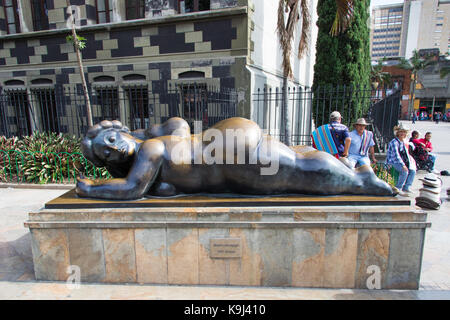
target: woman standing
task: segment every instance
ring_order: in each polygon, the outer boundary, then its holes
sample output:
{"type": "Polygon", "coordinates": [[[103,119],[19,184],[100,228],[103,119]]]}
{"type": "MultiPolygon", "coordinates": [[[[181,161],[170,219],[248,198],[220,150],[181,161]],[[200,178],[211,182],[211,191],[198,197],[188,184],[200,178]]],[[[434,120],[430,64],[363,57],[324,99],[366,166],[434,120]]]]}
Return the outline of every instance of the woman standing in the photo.
{"type": "Polygon", "coordinates": [[[416,173],[416,164],[412,156],[409,155],[409,145],[406,137],[409,129],[401,124],[398,126],[394,127],[395,138],[389,143],[387,154],[387,164],[392,165],[399,175],[398,181],[395,187],[399,189],[399,194],[402,196],[407,196],[411,194],[411,190],[410,189],[416,173]]]}

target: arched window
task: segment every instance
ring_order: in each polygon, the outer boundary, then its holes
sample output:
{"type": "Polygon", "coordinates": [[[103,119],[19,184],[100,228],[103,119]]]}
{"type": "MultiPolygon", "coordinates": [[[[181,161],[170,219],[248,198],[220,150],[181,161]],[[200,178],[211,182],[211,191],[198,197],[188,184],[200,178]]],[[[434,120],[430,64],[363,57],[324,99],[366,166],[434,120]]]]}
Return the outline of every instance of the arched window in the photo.
{"type": "Polygon", "coordinates": [[[31,81],[31,84],[35,85],[52,84],[53,82],[52,80],[44,78],[37,78],[39,79],[35,79],[31,81]]]}
{"type": "Polygon", "coordinates": [[[197,78],[205,78],[205,73],[200,71],[187,71],[179,74],[178,77],[180,79],[197,78]]]}
{"type": "Polygon", "coordinates": [[[96,82],[114,82],[115,80],[115,78],[111,76],[101,75],[103,76],[98,76],[93,79],[95,83],[96,82]]]}
{"type": "Polygon", "coordinates": [[[24,81],[15,79],[11,80],[9,80],[4,82],[4,85],[7,86],[20,86],[25,84],[24,81]]]}
{"type": "Polygon", "coordinates": [[[123,80],[128,81],[145,80],[146,80],[146,77],[144,75],[136,74],[131,74],[123,76],[123,80]]]}

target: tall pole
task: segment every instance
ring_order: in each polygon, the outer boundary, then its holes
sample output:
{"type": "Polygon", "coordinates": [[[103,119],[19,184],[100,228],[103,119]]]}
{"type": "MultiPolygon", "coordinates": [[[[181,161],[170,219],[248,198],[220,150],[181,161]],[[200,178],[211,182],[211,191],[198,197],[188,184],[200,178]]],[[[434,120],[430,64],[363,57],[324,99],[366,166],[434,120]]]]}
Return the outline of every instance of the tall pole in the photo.
{"type": "MultiPolygon", "coordinates": [[[[73,15],[73,12],[70,12],[72,25],[72,36],[74,44],[77,60],[81,79],[86,103],[87,122],[89,127],[93,126],[92,112],[90,102],[87,86],[84,73],[82,61],[80,51],[79,43],[75,27],[75,15],[73,15]]],[[[69,1],[67,0],[67,2],[66,2],[69,8],[69,1]]]]}
{"type": "Polygon", "coordinates": [[[434,119],[434,115],[435,101],[435,96],[433,96],[432,108],[431,117],[432,122],[434,119]]]}

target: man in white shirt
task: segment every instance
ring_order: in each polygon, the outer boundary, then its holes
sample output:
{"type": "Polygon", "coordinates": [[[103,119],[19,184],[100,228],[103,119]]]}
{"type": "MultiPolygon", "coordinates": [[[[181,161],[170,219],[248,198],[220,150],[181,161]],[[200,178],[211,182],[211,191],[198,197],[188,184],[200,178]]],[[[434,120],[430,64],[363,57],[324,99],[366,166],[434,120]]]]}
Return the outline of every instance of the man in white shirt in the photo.
{"type": "Polygon", "coordinates": [[[348,159],[352,166],[352,167],[366,165],[370,165],[369,153],[373,162],[376,163],[376,160],[374,154],[374,146],[373,133],[365,129],[368,124],[364,118],[359,118],[354,125],[354,130],[349,133],[349,137],[351,138],[351,146],[350,144],[348,159]]]}

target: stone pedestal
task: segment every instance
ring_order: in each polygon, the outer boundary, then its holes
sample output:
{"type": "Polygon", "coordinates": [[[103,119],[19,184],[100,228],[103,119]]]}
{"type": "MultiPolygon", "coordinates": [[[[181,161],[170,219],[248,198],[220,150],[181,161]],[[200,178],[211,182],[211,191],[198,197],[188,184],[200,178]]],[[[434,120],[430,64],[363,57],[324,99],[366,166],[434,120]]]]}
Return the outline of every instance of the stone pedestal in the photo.
{"type": "Polygon", "coordinates": [[[367,288],[368,282],[383,289],[418,289],[425,232],[430,223],[426,223],[426,213],[415,210],[409,205],[409,201],[383,197],[270,197],[256,198],[192,197],[148,199],[137,201],[111,201],[78,199],[72,190],[47,204],[41,211],[29,214],[29,219],[24,225],[30,229],[36,280],[67,280],[67,267],[75,265],[81,269],[81,282],[214,285],[311,287],[324,288],[367,288]]]}

